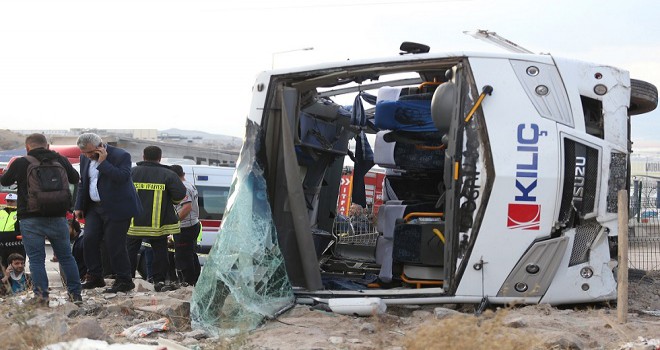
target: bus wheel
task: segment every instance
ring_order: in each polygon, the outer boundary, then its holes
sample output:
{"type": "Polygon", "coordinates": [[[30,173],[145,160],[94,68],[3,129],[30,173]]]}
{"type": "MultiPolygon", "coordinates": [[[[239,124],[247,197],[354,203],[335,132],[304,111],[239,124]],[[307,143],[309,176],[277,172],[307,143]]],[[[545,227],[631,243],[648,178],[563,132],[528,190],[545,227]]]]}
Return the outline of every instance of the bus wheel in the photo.
{"type": "Polygon", "coordinates": [[[634,115],[643,114],[652,111],[657,107],[658,101],[658,92],[656,87],[652,84],[641,80],[631,79],[631,95],[630,106],[628,110],[628,115],[634,115]]]}

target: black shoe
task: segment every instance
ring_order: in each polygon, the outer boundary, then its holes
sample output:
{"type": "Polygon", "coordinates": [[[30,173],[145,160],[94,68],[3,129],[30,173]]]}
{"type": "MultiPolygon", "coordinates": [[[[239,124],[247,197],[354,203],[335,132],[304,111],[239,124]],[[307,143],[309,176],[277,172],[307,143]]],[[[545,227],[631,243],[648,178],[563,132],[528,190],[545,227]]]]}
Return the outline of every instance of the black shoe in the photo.
{"type": "Polygon", "coordinates": [[[135,288],[135,284],[130,280],[121,280],[117,279],[110,288],[106,288],[103,292],[104,293],[108,293],[127,292],[135,288]]]}
{"type": "Polygon", "coordinates": [[[97,276],[87,275],[86,274],[85,280],[81,285],[83,289],[92,289],[97,288],[104,287],[107,285],[106,284],[103,278],[97,276]]]}
{"type": "Polygon", "coordinates": [[[80,306],[83,304],[82,296],[79,294],[71,294],[69,300],[75,304],[75,305],[80,306]]]}
{"type": "Polygon", "coordinates": [[[154,284],[154,290],[157,292],[164,292],[171,291],[175,290],[179,288],[178,285],[175,284],[168,281],[166,282],[158,282],[154,284]]]}

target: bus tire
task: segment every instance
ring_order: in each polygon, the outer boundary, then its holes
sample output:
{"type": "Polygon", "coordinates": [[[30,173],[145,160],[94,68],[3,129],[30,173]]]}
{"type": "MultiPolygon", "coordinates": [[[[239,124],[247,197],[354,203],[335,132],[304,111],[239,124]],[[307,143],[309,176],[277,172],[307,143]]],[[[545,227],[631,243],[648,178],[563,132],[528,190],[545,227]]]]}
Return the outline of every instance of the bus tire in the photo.
{"type": "Polygon", "coordinates": [[[643,114],[652,111],[657,107],[658,101],[658,92],[656,86],[650,83],[641,80],[631,79],[631,93],[630,106],[628,110],[628,115],[634,115],[643,114]]]}

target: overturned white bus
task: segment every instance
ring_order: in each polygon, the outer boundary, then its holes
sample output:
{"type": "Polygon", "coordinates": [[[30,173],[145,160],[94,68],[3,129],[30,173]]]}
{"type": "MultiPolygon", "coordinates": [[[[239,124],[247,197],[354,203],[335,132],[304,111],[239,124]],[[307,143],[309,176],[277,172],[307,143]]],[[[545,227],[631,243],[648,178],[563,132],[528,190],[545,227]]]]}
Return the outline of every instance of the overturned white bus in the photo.
{"type": "MultiPolygon", "coordinates": [[[[308,67],[264,72],[256,80],[248,119],[246,139],[237,168],[238,181],[251,182],[252,196],[241,199],[241,217],[231,221],[231,197],[225,223],[236,231],[221,240],[272,228],[273,240],[255,244],[269,252],[280,250],[284,268],[266,264],[254,270],[252,286],[257,290],[282,287],[284,272],[299,302],[326,301],[330,298],[374,296],[388,303],[537,303],[566,304],[616,299],[617,191],[629,187],[630,115],[652,111],[657,105],[657,88],[645,82],[630,79],[626,70],[546,55],[455,52],[407,54],[384,59],[342,62],[308,67]],[[345,158],[354,160],[353,201],[364,206],[357,178],[375,164],[387,169],[383,191],[383,202],[374,218],[372,231],[347,230],[337,219],[336,206],[345,158]],[[240,232],[247,219],[259,224],[248,232],[240,232]],[[354,153],[348,143],[355,139],[354,153]]],[[[228,269],[256,264],[267,257],[245,259],[248,255],[238,241],[221,256],[228,269]]]]}

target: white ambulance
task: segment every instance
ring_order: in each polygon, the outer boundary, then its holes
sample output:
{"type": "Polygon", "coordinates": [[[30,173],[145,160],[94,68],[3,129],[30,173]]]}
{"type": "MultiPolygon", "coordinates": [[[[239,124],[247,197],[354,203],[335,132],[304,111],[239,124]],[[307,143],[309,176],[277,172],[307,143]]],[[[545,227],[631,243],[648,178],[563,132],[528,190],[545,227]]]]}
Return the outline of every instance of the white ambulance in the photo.
{"type": "Polygon", "coordinates": [[[181,164],[185,174],[186,180],[194,184],[198,191],[199,195],[198,199],[200,212],[199,216],[202,227],[202,233],[199,254],[207,254],[214,243],[218,235],[228,197],[232,179],[235,171],[234,167],[224,167],[201,165],[195,165],[181,164]]]}

